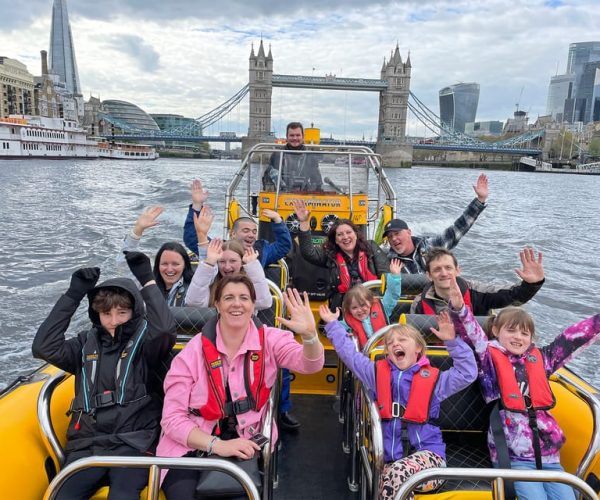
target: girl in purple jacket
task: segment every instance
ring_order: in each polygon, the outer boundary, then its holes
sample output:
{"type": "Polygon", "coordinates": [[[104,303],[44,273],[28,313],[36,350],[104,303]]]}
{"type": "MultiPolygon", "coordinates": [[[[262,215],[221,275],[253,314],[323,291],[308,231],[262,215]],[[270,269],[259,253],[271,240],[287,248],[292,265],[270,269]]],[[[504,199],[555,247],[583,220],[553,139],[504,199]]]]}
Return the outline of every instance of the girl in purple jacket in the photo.
{"type": "MultiPolygon", "coordinates": [[[[546,346],[538,348],[533,344],[534,332],[533,318],[523,309],[515,307],[504,308],[491,322],[491,341],[465,305],[455,279],[450,295],[450,313],[457,333],[474,347],[479,363],[479,380],[485,402],[502,401],[499,411],[499,420],[502,426],[511,467],[515,469],[537,469],[537,460],[544,470],[563,471],[559,451],[565,441],[565,436],[553,416],[545,408],[553,407],[553,397],[545,380],[553,373],[568,362],[576,351],[592,344],[600,332],[600,313],[569,327],[546,346]],[[529,413],[533,413],[536,424],[532,427],[529,413]],[[524,408],[516,406],[522,399],[524,408]]],[[[572,488],[562,483],[514,482],[514,488],[519,500],[533,499],[538,500],[576,500],[572,488]]],[[[490,427],[488,434],[488,445],[492,461],[497,467],[499,461],[497,447],[490,427]]]]}
{"type": "MultiPolygon", "coordinates": [[[[445,448],[440,428],[429,421],[439,416],[441,401],[465,388],[477,378],[477,368],[473,352],[460,338],[456,338],[453,326],[447,313],[443,313],[438,317],[439,331],[432,328],[432,332],[445,343],[453,360],[453,367],[440,373],[430,400],[428,420],[423,424],[405,423],[411,448],[415,451],[408,456],[408,450],[403,449],[402,433],[403,421],[398,415],[382,421],[382,427],[385,465],[380,480],[379,488],[381,499],[394,498],[400,486],[410,476],[423,469],[445,466],[445,448]]],[[[387,331],[384,337],[384,350],[390,370],[390,391],[393,402],[406,408],[413,380],[418,372],[428,371],[429,361],[426,355],[426,344],[419,332],[411,326],[399,325],[387,331]]],[[[323,304],[320,309],[321,319],[327,324],[325,330],[338,355],[355,376],[369,389],[374,398],[378,400],[375,363],[368,357],[356,351],[354,345],[342,323],[338,321],[339,309],[334,313],[323,304]]],[[[440,481],[432,481],[422,486],[420,491],[430,491],[439,486],[440,481]]]]}

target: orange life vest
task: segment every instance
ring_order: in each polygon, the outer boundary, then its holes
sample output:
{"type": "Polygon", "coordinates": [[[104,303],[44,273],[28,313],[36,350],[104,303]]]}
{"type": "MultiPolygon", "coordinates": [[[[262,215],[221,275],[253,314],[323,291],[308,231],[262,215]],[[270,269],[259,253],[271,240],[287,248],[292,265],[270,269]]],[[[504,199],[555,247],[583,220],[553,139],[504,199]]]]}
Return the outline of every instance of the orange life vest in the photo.
{"type": "Polygon", "coordinates": [[[268,400],[271,389],[264,384],[264,326],[260,326],[258,330],[260,346],[259,350],[246,352],[244,363],[244,380],[246,391],[246,397],[233,401],[228,402],[226,392],[223,373],[223,361],[216,347],[216,332],[202,332],[202,347],[205,367],[208,377],[208,401],[198,411],[201,416],[207,420],[219,420],[225,417],[244,413],[251,410],[256,411],[260,410],[268,400]]]}
{"type": "Polygon", "coordinates": [[[382,359],[375,362],[377,398],[376,404],[379,410],[381,419],[400,418],[405,421],[420,424],[426,423],[429,418],[429,409],[435,386],[439,376],[439,369],[429,366],[422,367],[419,371],[414,374],[406,407],[402,407],[399,402],[392,401],[392,391],[391,368],[387,359],[382,359]]]}
{"type": "Polygon", "coordinates": [[[525,365],[527,380],[529,387],[529,395],[530,405],[528,405],[520,389],[515,374],[514,368],[506,353],[491,345],[488,349],[495,369],[500,390],[501,402],[504,408],[508,410],[527,414],[529,410],[546,410],[555,406],[555,400],[545,373],[541,351],[536,347],[532,348],[525,358],[525,365]]]}
{"type": "MultiPolygon", "coordinates": [[[[351,288],[351,278],[346,260],[342,253],[338,252],[335,257],[335,260],[339,271],[340,281],[338,288],[338,292],[342,294],[346,293],[351,288]]],[[[365,251],[359,251],[358,256],[358,268],[360,277],[364,282],[379,279],[376,275],[371,272],[368,266],[368,257],[365,251]]]]}
{"type": "MultiPolygon", "coordinates": [[[[369,317],[374,333],[388,324],[386,315],[380,300],[375,298],[371,306],[369,317]]],[[[368,341],[368,337],[362,324],[363,323],[349,313],[344,315],[344,320],[357,336],[361,350],[368,341]]]]}

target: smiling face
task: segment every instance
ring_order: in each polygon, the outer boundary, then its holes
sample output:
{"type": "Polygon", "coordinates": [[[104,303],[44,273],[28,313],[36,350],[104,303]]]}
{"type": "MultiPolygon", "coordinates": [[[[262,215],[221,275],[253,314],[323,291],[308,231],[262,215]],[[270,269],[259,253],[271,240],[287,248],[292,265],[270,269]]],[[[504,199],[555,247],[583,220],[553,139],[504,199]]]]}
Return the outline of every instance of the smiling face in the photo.
{"type": "Polygon", "coordinates": [[[355,232],[352,227],[346,224],[341,224],[336,228],[335,237],[335,242],[340,249],[349,256],[353,256],[353,253],[356,246],[357,240],[357,236],[355,232]]]}
{"type": "Polygon", "coordinates": [[[289,128],[287,131],[287,135],[286,139],[289,146],[293,148],[297,148],[301,146],[304,142],[303,132],[301,128],[289,128]]]}
{"type": "Polygon", "coordinates": [[[497,338],[499,343],[510,353],[519,356],[525,353],[532,343],[532,333],[518,324],[510,324],[506,323],[499,328],[495,327],[491,328],[493,333],[497,338]]]}
{"type": "Polygon", "coordinates": [[[414,244],[412,240],[412,234],[410,229],[403,229],[398,231],[389,231],[387,234],[387,238],[389,243],[392,248],[398,255],[405,256],[409,256],[414,252],[415,248],[414,244]]]}
{"type": "Polygon", "coordinates": [[[446,297],[448,296],[450,289],[456,279],[456,277],[460,275],[460,268],[456,265],[452,255],[443,255],[438,258],[429,262],[428,267],[429,269],[426,274],[433,283],[436,294],[446,297]]]}
{"type": "Polygon", "coordinates": [[[220,273],[224,276],[240,272],[242,265],[242,259],[238,253],[231,250],[224,250],[222,254],[217,263],[220,273]]]}
{"type": "Polygon", "coordinates": [[[349,313],[357,320],[362,321],[368,317],[370,312],[371,304],[365,300],[361,300],[357,297],[351,300],[349,309],[349,313]]]}
{"type": "Polygon", "coordinates": [[[413,337],[403,332],[393,330],[386,336],[384,346],[388,357],[396,367],[402,370],[406,370],[415,364],[423,352],[423,346],[416,341],[413,337]]]}
{"type": "Polygon", "coordinates": [[[248,286],[244,283],[238,283],[232,282],[226,284],[223,288],[219,300],[215,302],[215,306],[220,316],[219,320],[223,329],[230,331],[233,329],[241,329],[245,332],[251,319],[254,309],[254,303],[248,286]]]}
{"type": "Polygon", "coordinates": [[[131,308],[127,308],[116,306],[107,311],[98,312],[101,326],[112,336],[114,337],[117,328],[131,319],[133,312],[131,308]]]}
{"type": "Polygon", "coordinates": [[[238,241],[243,245],[244,249],[252,248],[257,239],[258,227],[254,222],[250,221],[243,220],[236,222],[235,227],[232,231],[231,236],[238,241]]]}
{"type": "Polygon", "coordinates": [[[160,258],[159,269],[160,274],[165,284],[167,290],[171,288],[181,277],[185,267],[185,263],[183,257],[178,252],[170,250],[164,250],[160,258]]]}

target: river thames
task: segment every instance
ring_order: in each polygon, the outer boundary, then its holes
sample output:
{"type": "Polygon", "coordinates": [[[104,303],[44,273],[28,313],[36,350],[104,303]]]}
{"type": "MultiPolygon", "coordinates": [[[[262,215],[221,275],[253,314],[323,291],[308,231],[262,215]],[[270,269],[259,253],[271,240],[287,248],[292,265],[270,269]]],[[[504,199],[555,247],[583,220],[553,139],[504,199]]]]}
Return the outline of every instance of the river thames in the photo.
{"type": "MultiPolygon", "coordinates": [[[[142,249],[151,256],[165,240],[181,240],[189,198],[189,185],[192,179],[201,177],[210,193],[210,202],[217,214],[212,234],[220,236],[222,232],[225,189],[240,163],[236,161],[161,159],[153,162],[128,162],[93,160],[47,161],[37,160],[0,162],[0,345],[0,388],[41,364],[31,356],[31,343],[37,328],[61,294],[67,289],[71,273],[81,266],[99,266],[102,270],[101,280],[117,274],[115,259],[124,237],[145,205],[165,206],[160,225],[143,236],[142,249]]],[[[497,283],[515,283],[518,279],[514,271],[519,265],[518,251],[526,244],[543,251],[547,282],[526,308],[534,315],[538,345],[543,345],[572,323],[600,311],[600,200],[600,176],[562,175],[489,171],[490,193],[488,206],[469,233],[462,239],[455,251],[465,277],[497,283]]],[[[415,235],[439,233],[456,219],[474,196],[472,186],[479,174],[478,170],[414,167],[407,170],[387,169],[386,173],[398,196],[398,216],[405,218],[415,235]]],[[[595,344],[567,365],[599,387],[600,372],[597,368],[600,346],[595,344]]],[[[69,333],[76,333],[88,319],[86,300],[74,318],[69,333]]]]}

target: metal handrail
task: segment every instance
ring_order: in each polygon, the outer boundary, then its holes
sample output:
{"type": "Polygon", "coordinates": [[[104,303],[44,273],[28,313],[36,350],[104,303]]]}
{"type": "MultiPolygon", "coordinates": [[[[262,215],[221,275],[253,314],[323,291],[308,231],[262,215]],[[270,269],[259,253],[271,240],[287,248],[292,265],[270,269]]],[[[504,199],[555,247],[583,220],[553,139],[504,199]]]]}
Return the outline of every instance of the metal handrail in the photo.
{"type": "Polygon", "coordinates": [[[364,444],[366,423],[361,419],[359,431],[360,460],[364,476],[363,476],[371,486],[371,496],[373,500],[377,500],[379,496],[378,486],[381,473],[383,469],[384,458],[383,439],[380,416],[375,403],[370,396],[367,389],[361,383],[361,393],[364,404],[360,406],[365,408],[369,415],[371,432],[369,438],[369,442],[371,447],[372,463],[371,467],[369,460],[369,451],[364,444]]]}
{"type": "Polygon", "coordinates": [[[566,376],[559,372],[555,372],[556,381],[568,389],[573,388],[576,394],[583,399],[590,407],[592,414],[593,428],[589,446],[581,460],[576,472],[578,477],[583,479],[591,464],[594,459],[600,452],[600,430],[599,426],[600,418],[600,401],[598,397],[592,394],[576,382],[567,378],[566,376]]]}
{"type": "Polygon", "coordinates": [[[437,479],[454,479],[458,478],[467,479],[488,480],[492,482],[493,491],[492,498],[499,500],[505,500],[505,480],[535,482],[559,482],[573,487],[588,499],[597,500],[597,496],[592,487],[580,478],[565,472],[542,470],[526,470],[485,468],[481,469],[465,468],[434,468],[421,471],[411,476],[403,483],[395,496],[395,500],[406,500],[418,484],[437,479]]]}
{"type": "Polygon", "coordinates": [[[151,457],[89,457],[75,461],[67,466],[53,479],[44,495],[44,500],[53,500],[67,479],[82,470],[94,467],[149,468],[149,477],[146,500],[157,500],[160,489],[160,473],[162,469],[209,470],[214,470],[228,474],[241,483],[246,493],[251,500],[257,500],[261,498],[257,488],[247,473],[239,467],[231,462],[216,458],[174,458],[151,457]]]}
{"type": "Polygon", "coordinates": [[[51,453],[55,455],[58,461],[59,467],[63,465],[65,461],[65,454],[62,446],[56,434],[51,417],[51,397],[56,387],[66,379],[69,375],[60,369],[50,377],[44,384],[40,390],[37,401],[37,414],[40,427],[40,431],[44,439],[42,440],[49,445],[51,453]]]}

